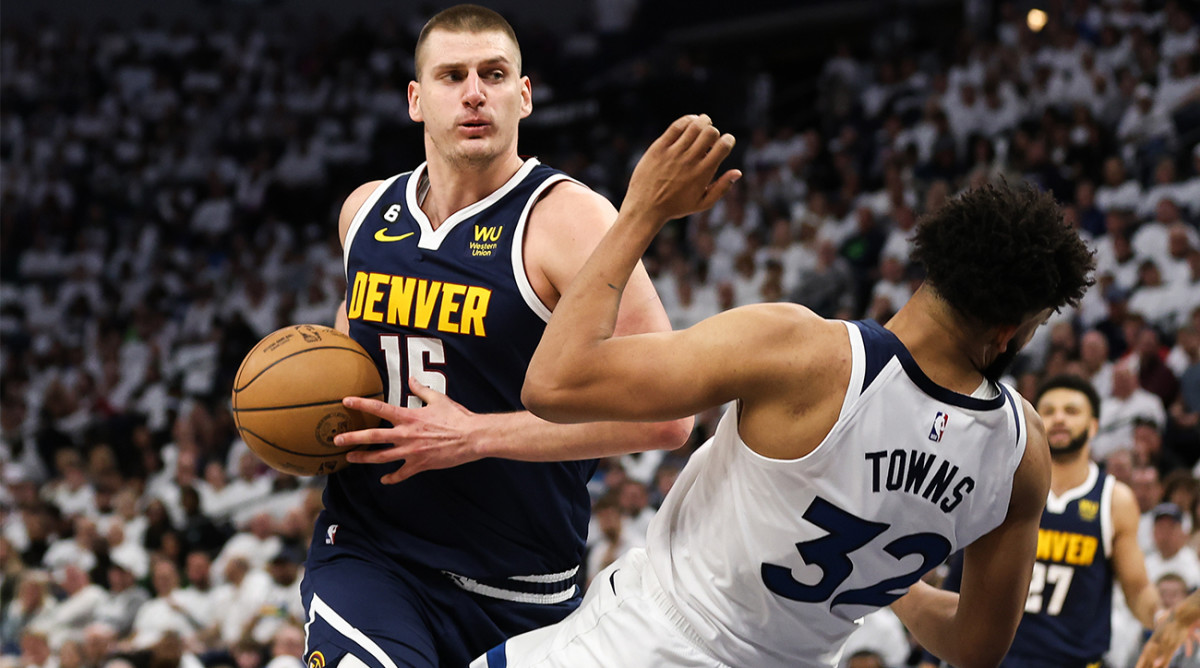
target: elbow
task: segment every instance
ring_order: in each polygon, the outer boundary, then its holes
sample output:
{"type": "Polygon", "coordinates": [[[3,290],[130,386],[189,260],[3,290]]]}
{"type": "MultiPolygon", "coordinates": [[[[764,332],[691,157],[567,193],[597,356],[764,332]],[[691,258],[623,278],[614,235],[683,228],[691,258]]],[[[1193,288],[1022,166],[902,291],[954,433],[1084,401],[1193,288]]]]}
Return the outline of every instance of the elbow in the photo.
{"type": "Polygon", "coordinates": [[[668,422],[654,423],[654,431],[651,436],[651,449],[662,450],[676,450],[688,442],[692,433],[694,425],[694,417],[690,416],[668,422]]]}
{"type": "Polygon", "coordinates": [[[558,421],[553,418],[558,414],[555,398],[557,394],[553,387],[543,375],[531,373],[525,379],[521,392],[521,400],[526,409],[538,417],[550,421],[558,421]]]}

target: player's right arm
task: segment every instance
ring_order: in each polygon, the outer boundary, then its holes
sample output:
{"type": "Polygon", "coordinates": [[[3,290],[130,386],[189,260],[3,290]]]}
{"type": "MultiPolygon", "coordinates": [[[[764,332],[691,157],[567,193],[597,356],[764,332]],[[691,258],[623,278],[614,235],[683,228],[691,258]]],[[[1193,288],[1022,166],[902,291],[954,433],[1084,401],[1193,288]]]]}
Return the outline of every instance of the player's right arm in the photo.
{"type": "MultiPolygon", "coordinates": [[[[375,191],[382,181],[376,180],[364,184],[355,189],[344,202],[339,215],[339,239],[344,250],[347,234],[353,220],[357,213],[371,194],[375,191]]],[[[346,300],[343,298],[335,315],[335,329],[349,336],[349,325],[346,300]]]]}
{"type": "Polygon", "coordinates": [[[1112,562],[1115,575],[1131,611],[1144,627],[1153,628],[1156,613],[1161,609],[1161,603],[1157,588],[1149,579],[1144,562],[1144,555],[1137,541],[1139,510],[1136,499],[1131,489],[1121,482],[1115,482],[1111,503],[1113,529],[1112,562]]]}
{"type": "Polygon", "coordinates": [[[1023,458],[1015,473],[1007,517],[1001,525],[965,548],[961,593],[940,590],[919,581],[907,594],[892,604],[893,610],[923,646],[949,664],[963,668],[997,666],[1009,649],[1023,612],[1036,553],[1037,533],[1050,484],[1050,457],[1041,421],[1029,403],[1024,401],[1028,438],[1023,458]]]}

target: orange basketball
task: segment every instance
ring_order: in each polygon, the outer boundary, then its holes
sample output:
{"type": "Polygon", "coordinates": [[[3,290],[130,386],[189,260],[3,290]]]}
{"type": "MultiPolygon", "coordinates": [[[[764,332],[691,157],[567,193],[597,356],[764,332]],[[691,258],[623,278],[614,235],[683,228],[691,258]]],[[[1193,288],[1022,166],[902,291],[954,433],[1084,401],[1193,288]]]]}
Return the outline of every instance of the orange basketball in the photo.
{"type": "Polygon", "coordinates": [[[342,397],[353,396],[383,399],[383,384],[374,363],[366,351],[350,337],[326,326],[305,324],[286,327],[263,338],[245,357],[236,376],[232,392],[232,411],[240,434],[250,448],[266,463],[279,471],[296,475],[316,475],[332,473],[346,466],[346,449],[335,446],[332,439],[339,433],[375,427],[381,422],[376,416],[348,409],[342,405],[342,397]]]}

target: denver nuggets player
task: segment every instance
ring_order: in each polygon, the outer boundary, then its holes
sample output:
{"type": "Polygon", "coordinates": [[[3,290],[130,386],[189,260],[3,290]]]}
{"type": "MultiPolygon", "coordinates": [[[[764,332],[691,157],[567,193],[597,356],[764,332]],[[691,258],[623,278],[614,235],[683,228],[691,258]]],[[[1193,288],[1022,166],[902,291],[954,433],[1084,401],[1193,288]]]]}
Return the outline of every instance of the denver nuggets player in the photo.
{"type": "Polygon", "coordinates": [[[1033,575],[1023,615],[1010,651],[1001,665],[1007,668],[1098,668],[1110,647],[1113,580],[1115,576],[1133,613],[1144,626],[1151,627],[1160,605],[1157,589],[1148,578],[1137,536],[1139,509],[1132,490],[1103,471],[1090,458],[1090,441],[1097,431],[1100,399],[1088,381],[1075,376],[1057,376],[1046,381],[1039,389],[1034,403],[1046,429],[1051,455],[1051,489],[1041,519],[1033,575]]]}
{"type": "MultiPolygon", "coordinates": [[[[346,405],[379,415],[393,426],[340,435],[339,445],[387,443],[384,448],[350,454],[356,464],[330,476],[301,586],[307,611],[307,661],[310,666],[460,666],[509,635],[562,619],[581,599],[576,582],[590,509],[586,485],[598,456],[681,445],[690,430],[690,419],[663,423],[557,426],[523,412],[519,394],[525,370],[557,299],[616,215],[611,203],[557,171],[517,156],[517,126],[531,110],[530,81],[521,75],[521,55],[511,27],[501,16],[481,7],[464,4],[432,17],[416,46],[417,80],[409,84],[410,116],[423,124],[427,162],[411,172],[361,186],[347,199],[339,221],[349,292],[338,322],[372,355],[387,386],[387,403],[351,398],[346,405]]],[[[640,269],[618,319],[620,332],[644,332],[670,328],[648,276],[640,269]]]]}
{"type": "Polygon", "coordinates": [[[522,396],[535,413],[557,421],[669,418],[735,400],[711,440],[693,455],[653,521],[646,549],[632,551],[596,576],[581,608],[559,624],[513,638],[478,658],[472,666],[829,666],[859,617],[889,603],[918,640],[961,667],[995,665],[1007,650],[1019,620],[1033,564],[1038,523],[1049,484],[1049,457],[1041,422],[1031,407],[995,378],[1053,309],[1078,301],[1089,282],[1092,256],[1047,194],[990,186],[966,193],[921,222],[913,256],[927,269],[927,282],[887,324],[826,321],[796,304],[764,304],[727,311],[683,331],[613,338],[616,307],[638,260],[666,220],[709,207],[738,175],[734,170],[710,182],[734,143],[703,116],[682,118],[651,146],[635,170],[617,221],[561,300],[530,366],[522,396]],[[918,579],[960,546],[966,546],[962,595],[936,590],[918,579]]]}

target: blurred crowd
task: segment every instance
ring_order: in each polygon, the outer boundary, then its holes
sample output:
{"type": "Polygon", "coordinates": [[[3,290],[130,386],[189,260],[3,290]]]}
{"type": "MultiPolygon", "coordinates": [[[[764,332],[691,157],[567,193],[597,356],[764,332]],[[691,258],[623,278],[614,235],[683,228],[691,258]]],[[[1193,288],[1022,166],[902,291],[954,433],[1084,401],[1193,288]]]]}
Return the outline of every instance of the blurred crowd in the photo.
{"type": "MultiPolygon", "coordinates": [[[[239,440],[228,407],[228,390],[241,358],[259,338],[288,323],[331,323],[345,284],[333,221],[344,195],[363,181],[411,168],[422,159],[421,130],[408,119],[405,91],[420,14],[332,28],[318,21],[165,26],[148,14],[131,30],[115,24],[4,26],[0,55],[0,665],[64,668],[199,666],[296,668],[304,645],[298,583],[322,483],[268,470],[239,440]]],[[[1200,145],[1200,19],[1195,5],[1148,0],[1050,2],[1047,25],[1035,33],[1012,3],[927,47],[905,38],[904,17],[887,18],[867,44],[846,41],[811,73],[771,67],[768,58],[729,64],[695,51],[627,39],[638,30],[638,2],[598,3],[601,14],[570,32],[516,24],[534,93],[535,114],[522,125],[522,147],[618,201],[641,148],[676,115],[704,109],[740,139],[733,161],[747,174],[715,209],[669,225],[645,259],[674,326],[681,329],[724,309],[762,301],[794,301],[828,317],[886,319],[904,304],[922,276],[908,261],[910,234],[918,218],[962,190],[987,181],[1031,182],[1056,194],[1066,218],[1097,251],[1097,281],[1078,308],[1055,314],[1013,366],[1010,379],[1027,397],[1046,375],[1071,371],[1092,379],[1104,400],[1094,454],[1134,489],[1143,513],[1142,541],[1153,580],[1174,573],[1188,590],[1200,584],[1200,145]],[[1178,532],[1153,532],[1155,509],[1164,499],[1178,504],[1178,532]]],[[[645,539],[646,526],[688,456],[716,424],[711,410],[686,448],[604,460],[590,486],[595,503],[585,572],[593,573],[645,539]]],[[[845,657],[855,668],[910,665],[916,648],[886,610],[850,641],[845,657]]],[[[1141,633],[1118,609],[1111,666],[1127,666],[1141,633]]]]}

